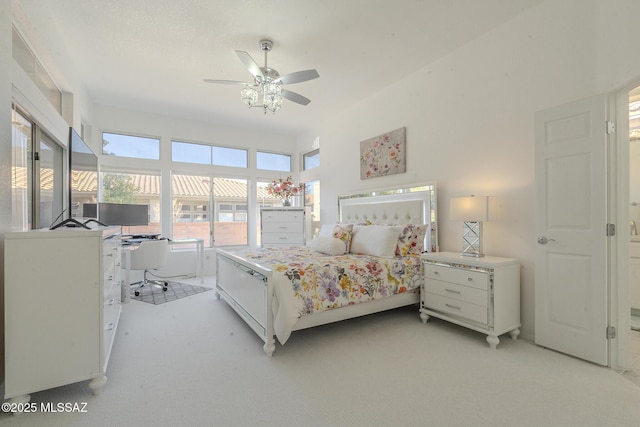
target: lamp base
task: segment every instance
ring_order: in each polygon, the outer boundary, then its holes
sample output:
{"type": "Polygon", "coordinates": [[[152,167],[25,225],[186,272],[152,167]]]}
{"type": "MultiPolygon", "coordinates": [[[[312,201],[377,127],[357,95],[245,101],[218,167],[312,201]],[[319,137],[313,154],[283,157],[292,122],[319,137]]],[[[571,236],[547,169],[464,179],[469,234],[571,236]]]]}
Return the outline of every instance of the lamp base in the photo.
{"type": "Polygon", "coordinates": [[[461,256],[475,257],[479,258],[485,256],[482,252],[482,222],[477,222],[465,221],[463,227],[463,251],[461,252],[461,256]]]}

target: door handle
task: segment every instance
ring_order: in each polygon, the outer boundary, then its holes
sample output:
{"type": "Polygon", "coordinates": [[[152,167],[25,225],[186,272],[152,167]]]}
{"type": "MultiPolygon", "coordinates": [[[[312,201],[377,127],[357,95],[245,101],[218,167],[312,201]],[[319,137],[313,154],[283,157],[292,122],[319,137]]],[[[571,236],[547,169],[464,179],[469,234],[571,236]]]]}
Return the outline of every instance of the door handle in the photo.
{"type": "Polygon", "coordinates": [[[555,239],[549,239],[543,236],[539,236],[537,239],[537,243],[543,245],[547,244],[550,241],[555,241],[555,239]]]}

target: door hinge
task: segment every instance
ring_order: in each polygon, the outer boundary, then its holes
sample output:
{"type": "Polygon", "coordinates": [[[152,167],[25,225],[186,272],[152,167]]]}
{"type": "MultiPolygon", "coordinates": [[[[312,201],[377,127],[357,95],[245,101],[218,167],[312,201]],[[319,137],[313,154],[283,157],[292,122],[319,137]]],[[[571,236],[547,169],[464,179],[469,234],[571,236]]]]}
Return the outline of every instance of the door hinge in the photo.
{"type": "Polygon", "coordinates": [[[606,236],[611,237],[611,236],[615,236],[616,231],[615,226],[615,224],[607,224],[606,229],[606,236]]]}
{"type": "Polygon", "coordinates": [[[611,135],[611,134],[615,133],[616,127],[614,122],[612,121],[606,121],[606,131],[607,135],[611,135]]]}
{"type": "Polygon", "coordinates": [[[616,328],[612,326],[608,326],[606,330],[607,339],[611,339],[616,338],[616,328]]]}

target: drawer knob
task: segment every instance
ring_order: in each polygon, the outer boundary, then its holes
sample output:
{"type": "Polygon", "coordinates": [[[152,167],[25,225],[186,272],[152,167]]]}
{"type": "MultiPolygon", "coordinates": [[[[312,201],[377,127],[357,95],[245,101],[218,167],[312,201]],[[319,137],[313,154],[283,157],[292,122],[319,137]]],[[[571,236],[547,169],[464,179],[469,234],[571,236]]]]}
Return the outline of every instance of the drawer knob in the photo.
{"type": "Polygon", "coordinates": [[[439,272],[438,271],[434,271],[434,275],[439,275],[439,272]]]}
{"type": "Polygon", "coordinates": [[[468,277],[468,281],[471,282],[473,281],[473,278],[472,277],[468,277]]]}
{"type": "Polygon", "coordinates": [[[445,304],[447,307],[458,310],[462,310],[461,309],[460,307],[448,304],[445,304]]]}
{"type": "Polygon", "coordinates": [[[445,287],[446,292],[457,294],[461,294],[461,292],[459,291],[454,290],[446,288],[445,287]]]}

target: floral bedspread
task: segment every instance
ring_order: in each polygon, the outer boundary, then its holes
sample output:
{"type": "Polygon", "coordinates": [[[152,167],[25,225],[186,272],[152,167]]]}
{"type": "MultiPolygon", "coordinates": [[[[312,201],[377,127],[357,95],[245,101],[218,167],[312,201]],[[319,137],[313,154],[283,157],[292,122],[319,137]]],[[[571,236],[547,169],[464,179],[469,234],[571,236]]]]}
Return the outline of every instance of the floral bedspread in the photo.
{"type": "Polygon", "coordinates": [[[253,261],[273,271],[275,301],[273,307],[275,333],[282,345],[289,337],[295,322],[301,317],[310,315],[317,312],[370,301],[405,292],[417,292],[423,279],[419,254],[390,258],[382,258],[365,255],[349,254],[337,256],[324,255],[313,251],[307,247],[290,247],[286,248],[271,248],[249,249],[233,252],[249,261],[253,261]]]}

